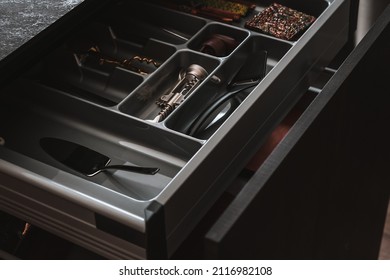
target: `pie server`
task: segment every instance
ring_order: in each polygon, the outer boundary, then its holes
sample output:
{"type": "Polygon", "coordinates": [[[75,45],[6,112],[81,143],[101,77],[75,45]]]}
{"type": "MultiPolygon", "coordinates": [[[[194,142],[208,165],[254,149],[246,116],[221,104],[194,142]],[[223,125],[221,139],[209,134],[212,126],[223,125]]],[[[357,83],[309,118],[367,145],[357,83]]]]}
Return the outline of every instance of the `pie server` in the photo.
{"type": "Polygon", "coordinates": [[[91,177],[103,171],[113,169],[138,173],[149,175],[155,175],[159,170],[159,168],[124,165],[107,165],[111,162],[110,158],[98,152],[78,144],[72,142],[57,138],[45,137],[40,140],[40,144],[44,151],[48,153],[52,157],[63,164],[72,169],[87,176],[91,177]]]}

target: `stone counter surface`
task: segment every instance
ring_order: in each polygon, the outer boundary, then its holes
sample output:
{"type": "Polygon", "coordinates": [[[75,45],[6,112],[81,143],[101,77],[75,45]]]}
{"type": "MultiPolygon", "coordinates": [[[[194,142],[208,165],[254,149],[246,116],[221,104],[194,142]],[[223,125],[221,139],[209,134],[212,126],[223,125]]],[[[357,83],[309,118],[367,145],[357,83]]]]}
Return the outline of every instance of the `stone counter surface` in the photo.
{"type": "Polygon", "coordinates": [[[8,55],[58,19],[84,0],[0,0],[0,60],[8,55]]]}

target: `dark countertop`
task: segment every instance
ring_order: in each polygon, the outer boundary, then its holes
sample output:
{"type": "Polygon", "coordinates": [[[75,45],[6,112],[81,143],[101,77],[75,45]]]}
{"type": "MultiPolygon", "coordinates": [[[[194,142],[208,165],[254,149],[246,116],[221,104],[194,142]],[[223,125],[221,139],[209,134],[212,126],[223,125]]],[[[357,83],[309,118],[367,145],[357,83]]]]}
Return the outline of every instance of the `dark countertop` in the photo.
{"type": "Polygon", "coordinates": [[[0,0],[0,60],[2,59],[22,45],[41,31],[43,30],[62,16],[84,0],[0,0]]]}

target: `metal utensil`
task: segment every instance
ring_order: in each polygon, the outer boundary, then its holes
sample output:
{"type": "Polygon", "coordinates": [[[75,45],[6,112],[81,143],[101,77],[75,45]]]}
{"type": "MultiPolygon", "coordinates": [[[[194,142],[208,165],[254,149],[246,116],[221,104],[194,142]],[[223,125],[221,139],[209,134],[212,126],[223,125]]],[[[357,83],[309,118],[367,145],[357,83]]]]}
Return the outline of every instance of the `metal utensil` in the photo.
{"type": "Polygon", "coordinates": [[[138,173],[149,175],[155,175],[159,170],[159,168],[124,165],[108,165],[112,159],[100,153],[78,144],[72,142],[57,138],[45,137],[40,140],[41,147],[52,157],[70,168],[90,177],[94,176],[99,173],[106,170],[113,169],[138,173]]]}
{"type": "Polygon", "coordinates": [[[184,101],[207,76],[208,72],[201,66],[197,64],[192,64],[186,69],[181,71],[179,75],[179,80],[170,92],[161,96],[156,102],[162,109],[158,114],[152,121],[157,123],[163,120],[184,101]]]}

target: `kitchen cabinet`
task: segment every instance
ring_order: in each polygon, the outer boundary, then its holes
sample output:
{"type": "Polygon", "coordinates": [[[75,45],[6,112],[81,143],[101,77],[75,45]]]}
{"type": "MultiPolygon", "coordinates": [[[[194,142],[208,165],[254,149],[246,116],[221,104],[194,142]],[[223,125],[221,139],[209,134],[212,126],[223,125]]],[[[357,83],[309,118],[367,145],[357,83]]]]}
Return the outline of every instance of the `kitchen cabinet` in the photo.
{"type": "MultiPolygon", "coordinates": [[[[107,258],[172,258],[212,207],[224,194],[272,132],[307,94],[314,98],[301,117],[312,114],[311,108],[321,111],[324,102],[324,89],[315,86],[333,59],[348,41],[352,26],[350,0],[279,1],[283,5],[313,17],[314,21],[292,37],[278,38],[273,34],[247,28],[246,21],[271,5],[272,1],[255,1],[255,6],[239,21],[228,21],[197,10],[178,10],[176,5],[163,5],[163,1],[98,1],[87,0],[1,63],[0,113],[5,121],[0,128],[2,143],[0,150],[0,209],[107,258]],[[58,154],[48,153],[48,138],[70,141],[111,158],[111,164],[156,167],[160,170],[154,175],[117,171],[100,173],[90,178],[63,159],[70,157],[68,148],[58,144],[58,154]],[[239,85],[249,81],[254,85],[242,88],[230,98],[223,99],[239,85]],[[224,46],[216,48],[215,41],[224,46]]],[[[281,149],[286,153],[299,147],[296,140],[283,149],[278,147],[234,199],[221,218],[236,219],[230,213],[242,196],[254,195],[249,201],[257,199],[257,194],[245,190],[272,184],[274,171],[291,164],[297,167],[305,162],[287,163],[287,156],[277,157],[281,149]]],[[[326,124],[320,132],[340,133],[338,114],[332,114],[338,126],[326,124]]],[[[208,244],[223,244],[215,235],[214,226],[206,238],[208,244]]],[[[231,252],[221,253],[211,245],[209,249],[221,257],[228,257],[231,252]]],[[[300,129],[298,134],[293,126],[289,135],[303,135],[300,129]]],[[[72,163],[86,160],[72,150],[78,158],[72,163]]],[[[304,155],[315,155],[308,148],[304,155]]],[[[318,148],[323,154],[326,149],[318,148]]]]}

